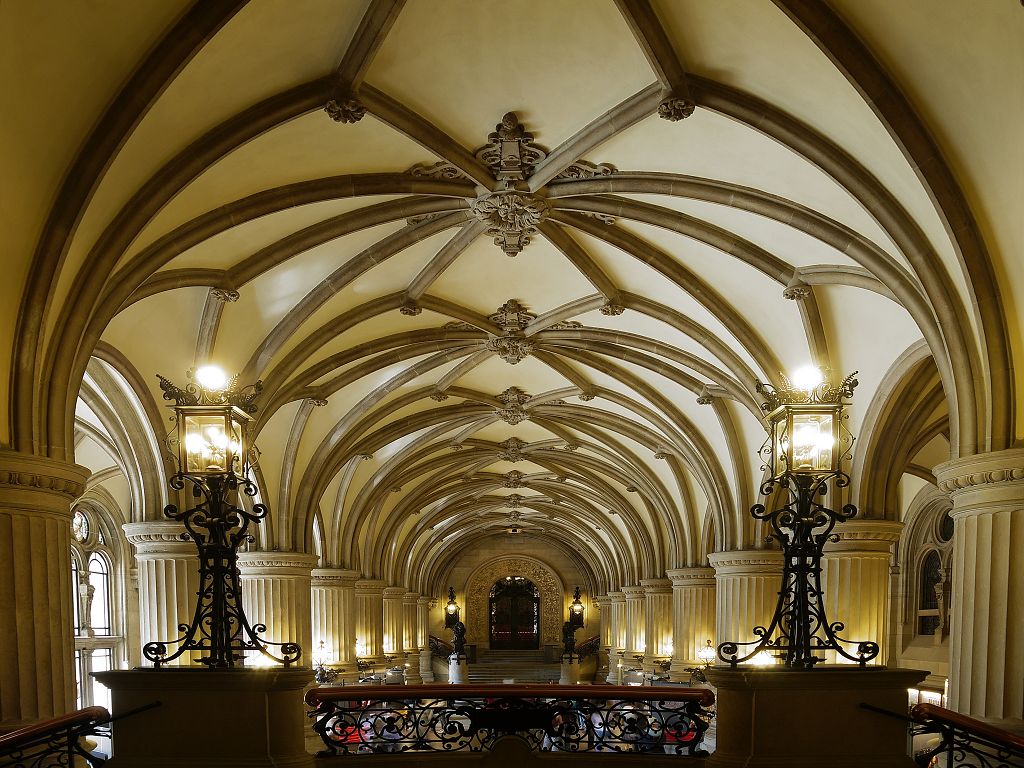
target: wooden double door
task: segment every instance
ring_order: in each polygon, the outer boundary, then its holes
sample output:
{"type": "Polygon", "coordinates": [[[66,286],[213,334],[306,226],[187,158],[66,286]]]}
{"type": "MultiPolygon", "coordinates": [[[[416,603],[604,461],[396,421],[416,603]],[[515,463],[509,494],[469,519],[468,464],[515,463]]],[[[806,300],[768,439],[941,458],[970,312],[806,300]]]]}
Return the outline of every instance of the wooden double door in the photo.
{"type": "Polygon", "coordinates": [[[491,650],[535,650],[539,648],[540,630],[539,624],[540,606],[539,590],[533,583],[524,577],[510,576],[497,581],[490,592],[489,607],[489,624],[490,646],[491,650]]]}

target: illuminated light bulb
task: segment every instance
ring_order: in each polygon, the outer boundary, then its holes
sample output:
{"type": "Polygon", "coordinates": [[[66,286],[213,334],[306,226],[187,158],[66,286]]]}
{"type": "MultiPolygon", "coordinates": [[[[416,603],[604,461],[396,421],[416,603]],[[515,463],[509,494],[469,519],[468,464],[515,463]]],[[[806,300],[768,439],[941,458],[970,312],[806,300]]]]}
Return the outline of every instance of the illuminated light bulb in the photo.
{"type": "Polygon", "coordinates": [[[185,443],[186,450],[190,453],[199,453],[207,451],[207,444],[200,434],[193,433],[186,434],[185,443]]]}
{"type": "Polygon", "coordinates": [[[800,368],[793,372],[790,378],[791,382],[795,388],[809,392],[816,388],[825,380],[822,371],[814,365],[808,365],[800,368]]]}
{"type": "Polygon", "coordinates": [[[218,391],[223,390],[227,383],[227,375],[221,368],[211,365],[201,367],[195,371],[194,377],[197,383],[204,388],[209,390],[218,391]]]}
{"type": "Polygon", "coordinates": [[[750,662],[754,667],[765,667],[774,665],[775,662],[771,655],[766,651],[761,651],[752,658],[750,662]]]}

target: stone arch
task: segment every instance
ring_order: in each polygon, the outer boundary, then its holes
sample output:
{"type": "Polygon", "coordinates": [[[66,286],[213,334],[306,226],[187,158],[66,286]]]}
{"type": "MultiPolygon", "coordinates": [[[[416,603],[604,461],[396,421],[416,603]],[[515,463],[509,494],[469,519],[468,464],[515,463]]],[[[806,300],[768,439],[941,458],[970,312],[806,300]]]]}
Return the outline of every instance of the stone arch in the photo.
{"type": "Polygon", "coordinates": [[[496,581],[507,576],[522,576],[533,582],[540,592],[540,644],[557,644],[561,642],[561,628],[565,590],[561,579],[555,570],[541,560],[531,557],[518,555],[495,558],[481,565],[471,574],[466,585],[466,611],[467,639],[483,647],[489,647],[489,636],[487,623],[488,597],[491,589],[496,581]]]}

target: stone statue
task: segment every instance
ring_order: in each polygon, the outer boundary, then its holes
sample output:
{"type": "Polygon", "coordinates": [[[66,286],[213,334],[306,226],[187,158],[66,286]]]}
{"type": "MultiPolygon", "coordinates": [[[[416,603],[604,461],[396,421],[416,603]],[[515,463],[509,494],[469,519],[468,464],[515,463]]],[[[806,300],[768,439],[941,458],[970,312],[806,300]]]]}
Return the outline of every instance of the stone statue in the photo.
{"type": "Polygon", "coordinates": [[[455,656],[463,656],[466,643],[465,639],[466,631],[466,627],[464,623],[460,621],[457,621],[452,628],[453,634],[453,645],[455,656]]]}

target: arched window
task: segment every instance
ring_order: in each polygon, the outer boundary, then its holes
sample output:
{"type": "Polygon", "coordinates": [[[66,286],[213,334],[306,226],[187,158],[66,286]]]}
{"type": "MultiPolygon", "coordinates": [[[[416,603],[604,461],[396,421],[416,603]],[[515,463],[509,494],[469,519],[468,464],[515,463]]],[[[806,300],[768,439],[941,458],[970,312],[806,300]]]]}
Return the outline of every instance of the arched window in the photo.
{"type": "Polygon", "coordinates": [[[943,622],[940,613],[940,591],[942,587],[943,577],[941,560],[938,552],[932,549],[922,561],[919,579],[920,591],[918,597],[918,635],[934,635],[943,622]]]}
{"type": "Polygon", "coordinates": [[[80,582],[78,561],[76,557],[72,554],[71,563],[71,597],[73,609],[73,633],[77,638],[82,632],[82,626],[79,595],[79,586],[80,582]]]}
{"type": "Polygon", "coordinates": [[[111,613],[111,594],[110,565],[102,554],[95,552],[90,557],[88,563],[88,592],[87,601],[89,608],[90,627],[94,636],[108,636],[112,634],[111,613]]]}

